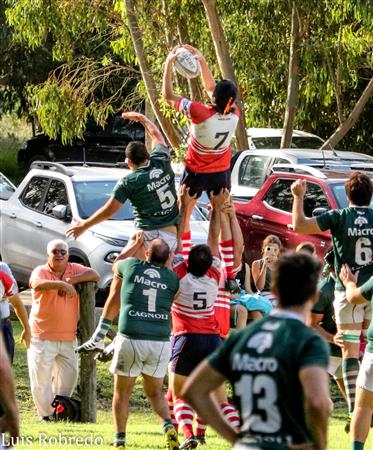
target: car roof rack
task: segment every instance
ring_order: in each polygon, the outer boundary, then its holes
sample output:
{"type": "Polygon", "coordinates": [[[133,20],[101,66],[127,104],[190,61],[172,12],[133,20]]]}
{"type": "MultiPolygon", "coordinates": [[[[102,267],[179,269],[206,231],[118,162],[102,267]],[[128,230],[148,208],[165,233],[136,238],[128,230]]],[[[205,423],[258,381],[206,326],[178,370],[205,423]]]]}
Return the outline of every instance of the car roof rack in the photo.
{"type": "Polygon", "coordinates": [[[118,168],[129,168],[128,164],[124,161],[120,161],[115,163],[106,162],[92,161],[59,161],[59,163],[64,165],[65,166],[75,166],[90,167],[94,166],[95,167],[99,167],[118,168]]]}
{"type": "Polygon", "coordinates": [[[326,179],[327,177],[322,171],[315,167],[305,165],[301,164],[274,164],[272,167],[272,172],[276,173],[280,172],[291,173],[306,174],[314,176],[321,179],[326,179]]]}
{"type": "Polygon", "coordinates": [[[75,174],[64,165],[60,162],[42,161],[35,161],[31,164],[30,169],[49,170],[51,170],[71,177],[75,174]]]}
{"type": "Polygon", "coordinates": [[[373,164],[366,163],[368,164],[362,163],[354,163],[350,165],[351,170],[357,170],[370,172],[373,171],[373,164]]]}

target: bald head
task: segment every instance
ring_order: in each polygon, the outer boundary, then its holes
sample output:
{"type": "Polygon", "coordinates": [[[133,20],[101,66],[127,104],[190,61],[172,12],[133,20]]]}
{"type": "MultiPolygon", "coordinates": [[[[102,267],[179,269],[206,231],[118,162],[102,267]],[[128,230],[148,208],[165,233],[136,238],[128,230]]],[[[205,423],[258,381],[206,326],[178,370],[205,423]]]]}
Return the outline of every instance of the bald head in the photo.
{"type": "Polygon", "coordinates": [[[148,260],[153,263],[158,264],[164,265],[169,257],[170,253],[170,249],[167,243],[162,239],[153,239],[155,240],[151,241],[150,246],[147,253],[148,253],[148,260]]]}

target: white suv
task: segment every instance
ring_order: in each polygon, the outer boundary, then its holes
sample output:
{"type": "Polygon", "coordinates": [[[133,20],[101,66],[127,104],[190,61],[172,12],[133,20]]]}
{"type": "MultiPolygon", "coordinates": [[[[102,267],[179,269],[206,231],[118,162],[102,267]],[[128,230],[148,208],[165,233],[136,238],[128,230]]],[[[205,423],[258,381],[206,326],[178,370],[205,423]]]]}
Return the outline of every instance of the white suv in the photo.
{"type": "MultiPolygon", "coordinates": [[[[280,149],[281,140],[284,130],[279,128],[248,128],[247,132],[249,147],[251,149],[280,149]]],[[[291,148],[296,148],[319,149],[325,141],[318,136],[307,132],[297,130],[293,130],[291,148]]]]}
{"type": "MultiPolygon", "coordinates": [[[[35,267],[45,263],[47,243],[53,239],[65,239],[65,232],[74,219],[85,219],[102,206],[110,196],[117,181],[128,173],[128,169],[95,166],[87,167],[47,162],[36,162],[20,185],[7,201],[3,201],[0,213],[0,249],[1,259],[9,264],[18,282],[27,286],[30,274],[35,267]]],[[[111,219],[92,227],[76,240],[67,239],[71,261],[82,263],[95,269],[100,275],[97,304],[101,304],[106,297],[112,278],[112,263],[136,230],[134,224],[131,204],[127,201],[118,213],[111,219]]],[[[202,243],[207,241],[208,222],[196,207],[192,216],[191,229],[194,243],[202,243]]]]}

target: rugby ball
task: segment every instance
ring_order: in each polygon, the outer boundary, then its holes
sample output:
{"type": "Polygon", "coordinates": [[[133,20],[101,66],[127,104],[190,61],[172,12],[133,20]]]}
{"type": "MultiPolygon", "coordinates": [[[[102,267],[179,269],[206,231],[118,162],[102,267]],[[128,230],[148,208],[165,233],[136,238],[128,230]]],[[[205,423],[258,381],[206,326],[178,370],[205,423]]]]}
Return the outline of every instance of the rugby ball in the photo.
{"type": "Polygon", "coordinates": [[[184,48],[180,48],[177,53],[176,59],[175,60],[174,65],[179,74],[189,79],[192,79],[200,75],[200,66],[199,62],[191,52],[184,48]]]}

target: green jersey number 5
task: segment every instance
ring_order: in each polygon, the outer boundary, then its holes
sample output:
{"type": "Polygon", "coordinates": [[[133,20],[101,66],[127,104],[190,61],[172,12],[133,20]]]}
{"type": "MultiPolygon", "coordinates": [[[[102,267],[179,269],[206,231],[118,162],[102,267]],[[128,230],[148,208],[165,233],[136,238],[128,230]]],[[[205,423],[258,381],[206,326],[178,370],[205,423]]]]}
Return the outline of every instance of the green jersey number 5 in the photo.
{"type": "Polygon", "coordinates": [[[162,209],[167,209],[172,207],[175,203],[175,198],[173,194],[169,188],[169,186],[170,185],[166,184],[160,188],[156,190],[162,209]]]}
{"type": "Polygon", "coordinates": [[[372,250],[371,246],[372,244],[369,238],[360,237],[356,242],[355,249],[355,261],[357,265],[362,265],[367,264],[372,262],[372,250]]]}
{"type": "Polygon", "coordinates": [[[278,397],[277,386],[271,376],[265,374],[249,375],[244,374],[239,381],[235,383],[235,394],[240,397],[242,416],[242,424],[241,431],[249,431],[261,433],[277,433],[281,428],[281,417],[280,412],[276,404],[278,397]]]}

